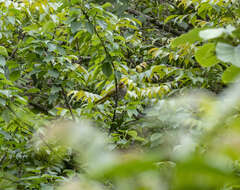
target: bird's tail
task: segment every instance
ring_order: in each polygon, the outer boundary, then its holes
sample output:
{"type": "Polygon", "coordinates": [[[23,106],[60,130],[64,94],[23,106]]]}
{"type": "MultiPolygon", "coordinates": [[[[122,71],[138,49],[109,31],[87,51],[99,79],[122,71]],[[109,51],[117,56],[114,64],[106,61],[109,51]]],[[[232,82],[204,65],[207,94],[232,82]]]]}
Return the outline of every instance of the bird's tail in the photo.
{"type": "Polygon", "coordinates": [[[96,104],[100,104],[105,102],[106,101],[108,96],[105,96],[99,99],[94,102],[96,104]]]}

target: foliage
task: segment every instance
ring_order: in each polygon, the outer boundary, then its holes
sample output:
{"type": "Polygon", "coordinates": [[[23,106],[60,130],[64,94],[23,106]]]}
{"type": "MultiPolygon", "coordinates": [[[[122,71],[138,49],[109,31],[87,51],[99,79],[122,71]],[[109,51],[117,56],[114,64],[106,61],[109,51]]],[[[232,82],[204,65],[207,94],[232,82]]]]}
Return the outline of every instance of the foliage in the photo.
{"type": "Polygon", "coordinates": [[[240,3],[234,0],[204,1],[199,0],[163,1],[143,0],[134,1],[128,0],[58,0],[24,0],[20,1],[0,0],[0,139],[1,143],[0,160],[1,167],[0,184],[1,189],[55,189],[59,183],[70,181],[59,189],[155,189],[218,189],[238,189],[239,156],[237,148],[239,115],[238,110],[238,82],[240,53],[239,42],[240,38],[239,33],[240,3]],[[96,104],[97,100],[115,88],[120,81],[127,85],[128,91],[124,99],[113,98],[102,104],[96,104]],[[189,96],[186,89],[207,89],[211,95],[196,91],[189,96]],[[237,83],[231,90],[223,90],[230,83],[237,83]],[[91,125],[83,119],[94,121],[91,125]]]}

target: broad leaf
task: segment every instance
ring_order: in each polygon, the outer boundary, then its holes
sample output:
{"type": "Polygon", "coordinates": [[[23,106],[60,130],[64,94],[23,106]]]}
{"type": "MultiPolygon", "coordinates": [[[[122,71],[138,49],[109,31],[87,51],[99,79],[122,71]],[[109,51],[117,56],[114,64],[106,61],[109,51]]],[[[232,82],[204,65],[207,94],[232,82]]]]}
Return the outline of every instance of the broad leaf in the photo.
{"type": "Polygon", "coordinates": [[[0,55],[7,57],[8,55],[8,53],[5,47],[1,46],[0,47],[0,55]]]}
{"type": "Polygon", "coordinates": [[[82,25],[82,23],[80,22],[72,22],[71,25],[71,32],[74,33],[80,30],[82,25]]]}
{"type": "Polygon", "coordinates": [[[227,83],[234,82],[234,81],[237,77],[238,76],[240,75],[240,68],[233,65],[232,65],[226,69],[222,76],[222,79],[224,83],[227,83]]]}
{"type": "Polygon", "coordinates": [[[224,32],[226,30],[223,28],[217,28],[213,29],[209,29],[202,31],[200,31],[199,35],[202,39],[207,40],[208,40],[220,37],[224,32]]]}
{"type": "Polygon", "coordinates": [[[113,71],[111,64],[108,62],[104,62],[102,66],[102,70],[104,74],[108,77],[110,77],[112,75],[113,71]]]}
{"type": "Polygon", "coordinates": [[[0,66],[5,66],[6,62],[6,60],[1,54],[0,56],[0,66]]]}
{"type": "Polygon", "coordinates": [[[202,41],[202,40],[199,35],[199,32],[203,29],[199,28],[196,28],[187,33],[182,35],[179,37],[175,39],[171,42],[171,45],[173,48],[183,44],[190,43],[188,44],[192,44],[198,41],[202,41]]]}
{"type": "Polygon", "coordinates": [[[219,42],[216,47],[216,51],[218,59],[219,59],[224,62],[232,63],[234,65],[238,67],[240,67],[240,45],[236,46],[234,46],[224,43],[219,42]]]}
{"type": "Polygon", "coordinates": [[[20,71],[14,71],[10,73],[10,77],[9,75],[11,81],[15,81],[19,79],[21,75],[20,71]]]}
{"type": "Polygon", "coordinates": [[[86,22],[86,28],[89,33],[92,34],[94,33],[94,27],[92,23],[86,22]]]}
{"type": "Polygon", "coordinates": [[[196,54],[195,52],[195,57],[198,62],[201,66],[208,67],[218,63],[219,62],[215,54],[215,44],[213,43],[209,43],[205,44],[197,49],[196,54]]]}

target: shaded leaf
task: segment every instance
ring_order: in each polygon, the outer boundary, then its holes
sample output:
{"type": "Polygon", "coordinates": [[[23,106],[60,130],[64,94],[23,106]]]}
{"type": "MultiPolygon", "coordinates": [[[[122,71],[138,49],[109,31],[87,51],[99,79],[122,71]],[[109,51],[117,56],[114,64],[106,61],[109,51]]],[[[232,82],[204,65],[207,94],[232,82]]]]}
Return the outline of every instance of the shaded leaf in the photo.
{"type": "Polygon", "coordinates": [[[104,62],[102,65],[102,70],[104,74],[108,77],[110,77],[112,75],[113,71],[111,64],[108,62],[104,62]]]}
{"type": "Polygon", "coordinates": [[[11,72],[9,76],[11,81],[15,81],[19,79],[21,75],[21,72],[19,71],[14,71],[12,72],[11,72]]]}
{"type": "Polygon", "coordinates": [[[6,62],[6,60],[1,54],[0,56],[0,66],[5,66],[6,62]]]}
{"type": "Polygon", "coordinates": [[[86,22],[86,28],[89,33],[92,34],[94,33],[94,27],[92,23],[86,22]]]}

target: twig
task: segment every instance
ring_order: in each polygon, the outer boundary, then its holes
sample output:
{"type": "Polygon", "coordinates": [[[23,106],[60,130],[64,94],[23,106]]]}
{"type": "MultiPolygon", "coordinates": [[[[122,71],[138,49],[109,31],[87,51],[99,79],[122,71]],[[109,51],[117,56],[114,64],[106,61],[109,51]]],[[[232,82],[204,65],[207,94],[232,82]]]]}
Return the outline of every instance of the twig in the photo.
{"type": "MultiPolygon", "coordinates": [[[[25,34],[24,32],[22,36],[21,34],[23,33],[20,32],[18,39],[17,45],[13,50],[11,54],[8,58],[7,60],[9,60],[15,57],[15,55],[18,50],[18,45],[20,41],[24,39],[25,35],[25,34]]],[[[9,75],[8,77],[9,74],[9,71],[7,65],[5,65],[4,68],[4,72],[7,79],[9,79],[9,75]]]]}
{"type": "MultiPolygon", "coordinates": [[[[7,153],[6,150],[3,156],[2,156],[0,161],[0,165],[2,165],[2,164],[6,158],[7,157],[7,153]]],[[[7,149],[8,151],[8,148],[7,149]]]]}
{"type": "Polygon", "coordinates": [[[61,86],[62,92],[65,102],[66,105],[69,110],[72,117],[72,120],[75,121],[76,121],[76,119],[73,113],[71,105],[70,106],[69,102],[67,98],[67,94],[66,94],[64,89],[62,85],[61,86]]]}
{"type": "MultiPolygon", "coordinates": [[[[114,123],[116,116],[116,112],[118,105],[118,83],[117,78],[115,74],[116,73],[116,69],[114,64],[111,60],[111,64],[112,66],[114,71],[114,75],[115,89],[115,99],[114,97],[115,102],[114,111],[112,121],[114,123]]],[[[88,15],[83,8],[81,9],[84,15],[85,16],[89,23],[93,24],[94,31],[95,32],[97,36],[100,41],[101,44],[104,49],[105,52],[108,57],[112,59],[112,57],[107,49],[107,48],[104,42],[100,36],[97,30],[95,25],[94,25],[90,19],[88,15]]],[[[110,134],[112,130],[112,126],[109,131],[110,134]]]]}
{"type": "MultiPolygon", "coordinates": [[[[15,47],[10,56],[8,59],[8,60],[15,57],[16,52],[18,51],[18,47],[15,47]]],[[[23,33],[23,35],[19,37],[18,43],[22,40],[24,39],[25,35],[25,33],[23,33]]]]}

